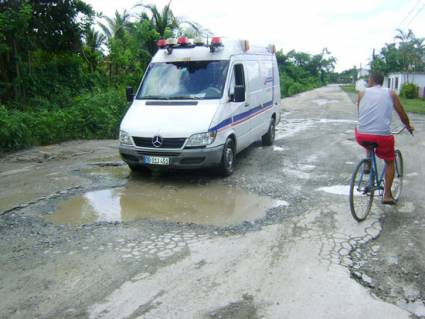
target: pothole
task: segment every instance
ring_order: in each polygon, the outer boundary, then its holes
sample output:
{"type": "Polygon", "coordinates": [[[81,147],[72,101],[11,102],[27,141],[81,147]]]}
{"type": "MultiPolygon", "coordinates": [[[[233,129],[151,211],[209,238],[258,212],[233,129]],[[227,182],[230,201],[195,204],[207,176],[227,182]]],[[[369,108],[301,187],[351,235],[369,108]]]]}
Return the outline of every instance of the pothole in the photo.
{"type": "Polygon", "coordinates": [[[55,212],[47,217],[49,221],[58,224],[88,224],[100,222],[123,222],[146,219],[219,226],[232,225],[237,225],[245,221],[252,221],[264,217],[269,209],[281,206],[288,206],[287,202],[260,195],[238,188],[219,184],[195,185],[164,184],[152,182],[142,182],[129,181],[128,186],[88,192],[69,199],[60,204],[55,212]]]}

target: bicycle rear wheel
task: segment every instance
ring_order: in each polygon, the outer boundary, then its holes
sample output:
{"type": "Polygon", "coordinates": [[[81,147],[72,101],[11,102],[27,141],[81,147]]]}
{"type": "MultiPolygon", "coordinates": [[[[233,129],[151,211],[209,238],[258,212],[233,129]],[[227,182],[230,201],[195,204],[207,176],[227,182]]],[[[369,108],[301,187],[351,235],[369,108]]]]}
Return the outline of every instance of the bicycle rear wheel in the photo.
{"type": "Polygon", "coordinates": [[[404,171],[403,160],[401,152],[399,150],[395,150],[395,174],[393,182],[391,189],[393,197],[396,202],[400,197],[401,193],[403,184],[403,179],[404,171]]]}
{"type": "Polygon", "coordinates": [[[370,164],[370,160],[364,159],[360,161],[353,173],[350,184],[350,189],[349,198],[351,213],[354,219],[359,222],[365,220],[369,213],[373,202],[374,194],[374,187],[369,187],[369,179],[374,180],[373,169],[369,166],[370,170],[370,174],[365,174],[365,166],[370,164]]]}

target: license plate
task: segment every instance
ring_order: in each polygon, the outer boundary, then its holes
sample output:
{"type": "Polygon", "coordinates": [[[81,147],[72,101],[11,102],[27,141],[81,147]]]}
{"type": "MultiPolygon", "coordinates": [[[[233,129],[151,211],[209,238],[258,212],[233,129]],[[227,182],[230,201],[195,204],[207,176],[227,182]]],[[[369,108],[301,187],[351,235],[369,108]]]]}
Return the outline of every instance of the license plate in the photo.
{"type": "Polygon", "coordinates": [[[144,164],[162,165],[169,165],[170,163],[170,159],[167,157],[146,156],[145,156],[144,156],[143,160],[144,164]]]}

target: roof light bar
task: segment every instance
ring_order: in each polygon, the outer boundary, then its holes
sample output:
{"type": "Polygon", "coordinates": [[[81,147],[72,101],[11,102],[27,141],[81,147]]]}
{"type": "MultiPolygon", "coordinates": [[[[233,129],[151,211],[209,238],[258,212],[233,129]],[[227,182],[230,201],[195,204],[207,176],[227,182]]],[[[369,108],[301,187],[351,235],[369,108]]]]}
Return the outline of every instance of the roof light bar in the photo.
{"type": "Polygon", "coordinates": [[[211,40],[210,48],[210,52],[213,53],[217,51],[223,47],[223,45],[222,41],[220,37],[212,37],[211,40]]]}
{"type": "Polygon", "coordinates": [[[167,41],[170,46],[177,45],[177,39],[175,38],[170,38],[168,39],[167,40],[167,41]]]}
{"type": "Polygon", "coordinates": [[[203,38],[199,37],[198,37],[194,39],[194,44],[197,45],[204,45],[205,43],[203,38]]]}
{"type": "Polygon", "coordinates": [[[157,41],[157,46],[162,49],[166,47],[168,45],[168,41],[164,39],[161,39],[157,41]]]}
{"type": "Polygon", "coordinates": [[[177,42],[178,44],[183,46],[184,45],[188,45],[190,43],[188,38],[186,37],[179,37],[177,40],[177,42]]]}
{"type": "Polygon", "coordinates": [[[212,37],[211,41],[211,45],[220,46],[222,45],[222,42],[220,37],[212,37]]]}

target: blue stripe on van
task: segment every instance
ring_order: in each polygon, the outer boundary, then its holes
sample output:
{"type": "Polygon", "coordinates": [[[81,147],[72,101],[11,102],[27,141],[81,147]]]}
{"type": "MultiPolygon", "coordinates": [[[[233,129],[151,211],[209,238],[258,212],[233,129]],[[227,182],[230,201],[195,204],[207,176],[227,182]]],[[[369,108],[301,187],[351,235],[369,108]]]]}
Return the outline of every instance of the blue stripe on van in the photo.
{"type": "Polygon", "coordinates": [[[213,131],[222,129],[228,126],[234,126],[243,122],[265,111],[271,107],[272,107],[273,103],[273,101],[269,101],[260,106],[255,107],[248,111],[235,115],[233,118],[231,117],[224,120],[215,126],[209,129],[209,131],[213,131]]]}

